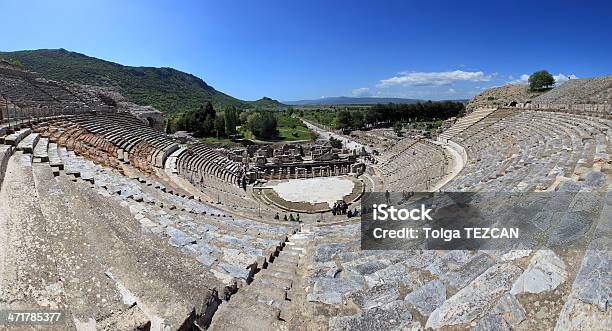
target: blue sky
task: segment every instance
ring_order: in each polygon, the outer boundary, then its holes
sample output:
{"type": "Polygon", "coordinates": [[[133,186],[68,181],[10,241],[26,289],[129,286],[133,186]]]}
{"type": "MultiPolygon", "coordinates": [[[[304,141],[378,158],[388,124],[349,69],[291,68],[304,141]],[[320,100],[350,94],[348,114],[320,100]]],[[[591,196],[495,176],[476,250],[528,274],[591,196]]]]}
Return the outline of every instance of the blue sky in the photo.
{"type": "Polygon", "coordinates": [[[266,96],[281,100],[292,100],[344,95],[398,97],[430,99],[463,98],[477,94],[481,89],[521,80],[521,76],[540,69],[547,69],[562,81],[566,76],[587,77],[612,73],[612,4],[608,1],[343,1],[113,1],[22,1],[4,0],[0,3],[0,26],[4,32],[0,41],[0,51],[46,48],[63,48],[127,65],[171,67],[197,75],[219,90],[242,99],[251,100],[266,96]]]}

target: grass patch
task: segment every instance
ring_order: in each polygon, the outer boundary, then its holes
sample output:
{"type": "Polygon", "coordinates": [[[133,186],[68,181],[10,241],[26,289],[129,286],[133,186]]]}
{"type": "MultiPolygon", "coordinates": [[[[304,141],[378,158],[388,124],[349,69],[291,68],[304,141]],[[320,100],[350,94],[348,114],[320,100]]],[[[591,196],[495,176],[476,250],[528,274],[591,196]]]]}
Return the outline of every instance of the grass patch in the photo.
{"type": "Polygon", "coordinates": [[[332,109],[317,109],[315,110],[307,110],[303,111],[303,117],[307,120],[321,125],[325,125],[334,128],[336,127],[336,111],[332,109]]]}
{"type": "Polygon", "coordinates": [[[278,114],[277,119],[279,135],[278,136],[279,140],[287,141],[308,140],[312,140],[311,131],[306,127],[302,121],[297,118],[291,117],[287,115],[283,114],[278,114]]]}
{"type": "Polygon", "coordinates": [[[227,138],[226,138],[205,137],[196,139],[199,141],[215,148],[230,148],[241,147],[242,145],[227,138]]]}
{"type": "Polygon", "coordinates": [[[277,120],[278,137],[271,139],[261,139],[254,136],[252,132],[248,129],[246,125],[239,127],[237,131],[240,138],[256,140],[266,142],[286,142],[308,140],[313,140],[313,132],[307,128],[301,120],[297,118],[294,118],[282,112],[275,113],[277,120]]]}

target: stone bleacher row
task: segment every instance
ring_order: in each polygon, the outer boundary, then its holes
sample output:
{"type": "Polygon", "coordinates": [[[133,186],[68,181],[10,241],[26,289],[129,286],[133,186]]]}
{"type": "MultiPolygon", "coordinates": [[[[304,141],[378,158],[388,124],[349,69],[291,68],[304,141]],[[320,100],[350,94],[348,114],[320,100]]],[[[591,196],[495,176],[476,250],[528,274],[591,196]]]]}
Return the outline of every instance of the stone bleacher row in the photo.
{"type": "Polygon", "coordinates": [[[202,192],[207,197],[206,201],[220,204],[234,212],[244,215],[252,215],[256,212],[261,218],[272,219],[276,213],[276,209],[249,197],[249,194],[236,185],[242,170],[240,169],[239,164],[230,160],[218,153],[213,149],[201,143],[188,148],[181,148],[170,155],[167,171],[174,173],[188,181],[202,192]]]}
{"type": "Polygon", "coordinates": [[[192,181],[198,182],[206,175],[210,175],[221,179],[230,183],[237,184],[241,170],[239,164],[230,160],[226,157],[217,152],[212,148],[204,144],[196,144],[182,151],[177,157],[176,165],[178,173],[188,178],[192,181]],[[196,178],[192,178],[194,173],[196,178]]]}
{"type": "Polygon", "coordinates": [[[0,66],[0,102],[0,122],[5,123],[9,120],[15,123],[20,123],[25,120],[37,119],[43,117],[51,117],[66,114],[73,114],[91,109],[109,109],[99,99],[79,89],[76,85],[63,82],[57,82],[40,78],[37,74],[20,70],[15,70],[0,66]]]}
{"type": "MultiPolygon", "coordinates": [[[[311,254],[311,264],[308,275],[308,300],[319,314],[327,316],[329,330],[451,328],[481,330],[502,329],[606,329],[610,322],[609,311],[605,305],[609,297],[609,250],[609,225],[612,202],[609,190],[612,121],[592,116],[511,109],[499,109],[484,116],[477,114],[459,123],[461,127],[446,136],[466,149],[468,157],[466,167],[442,190],[449,191],[463,190],[528,191],[547,188],[561,176],[566,179],[554,187],[559,190],[608,191],[599,220],[590,233],[595,237],[586,250],[577,255],[543,250],[430,251],[422,250],[398,251],[360,251],[360,223],[313,227],[314,236],[317,240],[311,254]]],[[[416,161],[407,153],[393,153],[381,165],[387,176],[402,169],[411,169],[416,161]]],[[[416,190],[415,186],[408,185],[401,190],[416,190]]],[[[583,208],[578,202],[574,208],[583,208]]]]}
{"type": "Polygon", "coordinates": [[[283,226],[266,224],[246,219],[238,219],[228,216],[221,211],[192,199],[164,192],[162,184],[150,179],[131,180],[112,171],[105,169],[82,157],[76,156],[73,152],[62,149],[61,154],[68,172],[78,172],[81,179],[92,182],[94,187],[102,196],[115,197],[119,201],[126,201],[128,207],[145,232],[155,234],[167,238],[170,245],[183,249],[186,253],[212,269],[212,273],[222,281],[226,282],[229,291],[236,286],[242,286],[251,280],[252,275],[272,258],[282,246],[288,234],[292,232],[291,228],[283,226]]]}
{"type": "Polygon", "coordinates": [[[382,153],[378,158],[379,164],[384,165],[391,162],[419,141],[419,139],[409,138],[411,137],[406,137],[396,142],[382,153]]]}
{"type": "Polygon", "coordinates": [[[477,109],[472,112],[467,116],[462,117],[458,119],[451,127],[439,135],[439,139],[444,141],[451,138],[455,135],[458,134],[467,128],[471,126],[485,118],[492,113],[495,109],[477,109]]]}
{"type": "Polygon", "coordinates": [[[412,140],[414,139],[406,138],[396,144],[390,151],[383,154],[384,161],[379,165],[384,178],[384,185],[386,190],[398,192],[405,191],[427,191],[440,178],[444,176],[449,169],[449,159],[444,148],[426,139],[412,140]],[[384,155],[390,155],[386,158],[384,155]]]}
{"type": "Polygon", "coordinates": [[[510,109],[500,109],[491,115],[489,121],[483,121],[481,126],[474,125],[451,139],[466,149],[468,156],[468,162],[462,172],[453,180],[445,186],[442,190],[501,190],[524,191],[553,189],[560,179],[589,180],[585,185],[593,185],[590,181],[605,178],[611,170],[610,161],[611,149],[610,134],[612,126],[611,120],[581,115],[568,114],[557,112],[525,111],[510,109]]]}
{"type": "Polygon", "coordinates": [[[559,86],[554,88],[532,99],[532,104],[605,104],[612,100],[612,75],[599,77],[576,79],[571,79],[559,86]]]}
{"type": "MultiPolygon", "coordinates": [[[[102,163],[115,166],[120,162],[128,162],[140,170],[150,174],[154,173],[154,168],[163,168],[166,160],[171,154],[179,149],[179,145],[171,138],[165,134],[147,127],[139,120],[128,113],[118,112],[90,112],[56,120],[51,120],[35,126],[35,130],[61,144],[70,144],[70,148],[86,154],[102,163]]],[[[176,159],[179,175],[188,170],[202,176],[209,175],[207,179],[218,179],[226,183],[236,184],[237,180],[238,165],[228,160],[214,150],[199,144],[194,147],[183,149],[181,155],[176,159]]]]}
{"type": "MultiPolygon", "coordinates": [[[[11,250],[9,256],[19,269],[27,272],[21,278],[13,281],[12,291],[0,293],[9,303],[19,296],[20,305],[34,308],[40,300],[46,300],[67,312],[68,326],[77,327],[95,320],[94,327],[112,329],[123,322],[135,328],[152,323],[177,329],[196,322],[205,327],[221,300],[226,300],[240,288],[250,283],[255,273],[272,263],[289,235],[295,231],[292,227],[233,217],[189,197],[177,196],[154,180],[137,177],[129,178],[112,169],[105,168],[64,147],[60,147],[27,128],[18,132],[19,139],[9,141],[17,146],[0,145],[0,166],[3,174],[8,166],[11,176],[2,186],[3,211],[26,231],[34,227],[50,231],[26,235],[34,242],[41,241],[57,248],[40,251],[40,246],[35,247],[11,250]],[[113,285],[95,288],[91,297],[81,292],[81,288],[64,285],[60,291],[66,302],[43,288],[36,297],[27,294],[26,287],[38,279],[27,273],[33,270],[30,262],[52,251],[56,263],[38,262],[36,269],[74,281],[73,273],[79,269],[93,279],[110,279],[113,285]],[[60,159],[66,177],[45,165],[45,153],[48,160],[60,159]],[[104,246],[93,249],[85,240],[89,235],[104,246]],[[30,201],[33,205],[24,210],[23,201],[30,201]],[[65,227],[82,227],[79,232],[65,227]],[[30,259],[18,258],[28,252],[30,259]],[[32,216],[22,219],[25,210],[32,216]],[[38,190],[36,194],[29,194],[30,189],[38,190]],[[14,146],[18,152],[11,158],[14,146]],[[138,260],[126,264],[132,257],[138,260]],[[55,235],[55,226],[60,232],[55,235]],[[86,263],[90,259],[97,263],[86,263]]],[[[27,236],[14,228],[9,243],[27,236]]],[[[79,124],[88,122],[81,118],[79,124]]]]}

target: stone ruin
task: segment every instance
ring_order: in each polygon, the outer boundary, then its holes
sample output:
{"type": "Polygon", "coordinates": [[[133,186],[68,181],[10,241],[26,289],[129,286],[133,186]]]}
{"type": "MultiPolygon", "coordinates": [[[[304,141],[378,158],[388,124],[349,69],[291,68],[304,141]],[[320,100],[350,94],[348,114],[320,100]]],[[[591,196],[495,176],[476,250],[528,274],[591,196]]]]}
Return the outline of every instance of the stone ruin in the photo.
{"type": "Polygon", "coordinates": [[[166,128],[162,112],[150,106],[141,106],[130,102],[113,87],[103,87],[86,85],[69,82],[48,80],[35,73],[10,64],[6,62],[0,62],[0,121],[11,117],[18,118],[21,113],[30,113],[37,117],[41,117],[64,113],[75,113],[85,110],[113,110],[130,113],[141,120],[147,126],[162,132],[166,128]]]}
{"type": "Polygon", "coordinates": [[[317,143],[302,143],[300,144],[267,145],[265,146],[253,145],[231,151],[227,156],[233,161],[248,164],[253,180],[262,179],[268,180],[277,179],[286,179],[309,178],[328,176],[338,176],[352,174],[361,174],[365,167],[357,161],[357,155],[345,149],[334,149],[327,143],[323,144],[317,143]]]}

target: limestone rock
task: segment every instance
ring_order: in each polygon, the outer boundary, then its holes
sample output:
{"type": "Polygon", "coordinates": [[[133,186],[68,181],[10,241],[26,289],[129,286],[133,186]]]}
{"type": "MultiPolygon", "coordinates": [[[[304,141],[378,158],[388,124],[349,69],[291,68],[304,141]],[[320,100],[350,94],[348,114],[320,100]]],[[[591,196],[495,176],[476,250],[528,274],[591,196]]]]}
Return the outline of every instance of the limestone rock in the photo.
{"type": "Polygon", "coordinates": [[[610,309],[610,304],[612,301],[612,257],[610,253],[610,249],[612,242],[607,238],[601,238],[592,242],[586,252],[580,268],[572,287],[572,295],[582,301],[593,305],[603,312],[610,309]]]}
{"type": "Polygon", "coordinates": [[[511,329],[507,322],[501,317],[497,315],[487,315],[478,321],[475,327],[471,328],[470,331],[510,331],[511,329]]]}
{"type": "Polygon", "coordinates": [[[400,264],[395,264],[366,276],[365,277],[366,282],[369,287],[373,287],[379,284],[403,284],[412,285],[415,280],[414,274],[409,272],[406,267],[400,264]]]}
{"type": "Polygon", "coordinates": [[[334,278],[328,278],[322,277],[315,280],[313,288],[313,292],[308,294],[308,301],[314,301],[336,305],[341,303],[343,296],[364,289],[365,284],[362,276],[348,273],[345,273],[342,277],[334,278]]]}
{"type": "Polygon", "coordinates": [[[567,274],[565,264],[555,253],[549,250],[540,250],[535,253],[528,267],[512,286],[510,293],[515,295],[521,293],[539,293],[552,290],[556,288],[567,279],[567,274]]]}
{"type": "Polygon", "coordinates": [[[394,301],[398,299],[400,294],[398,287],[394,284],[381,284],[369,289],[356,292],[349,294],[348,297],[350,299],[356,304],[360,307],[364,309],[371,309],[375,307],[383,306],[383,305],[394,301]]]}
{"type": "Polygon", "coordinates": [[[367,331],[390,330],[401,330],[405,327],[414,327],[412,315],[409,310],[409,304],[402,301],[396,301],[381,307],[372,309],[350,316],[334,317],[329,320],[329,330],[360,330],[367,331]]]}
{"type": "Polygon", "coordinates": [[[514,280],[519,276],[521,269],[509,263],[494,265],[481,275],[446,301],[439,307],[432,312],[427,321],[426,328],[432,328],[436,329],[448,326],[469,323],[478,317],[483,315],[488,308],[502,295],[509,290],[514,280]]]}
{"type": "Polygon", "coordinates": [[[597,171],[589,171],[585,176],[585,181],[584,183],[585,187],[592,188],[598,188],[603,186],[606,182],[606,175],[601,172],[597,171]]]}
{"type": "Polygon", "coordinates": [[[510,325],[515,326],[524,320],[526,312],[518,300],[511,294],[505,294],[499,301],[492,311],[493,314],[501,315],[510,325]]]}
{"type": "Polygon", "coordinates": [[[446,289],[443,283],[439,280],[434,280],[406,295],[405,301],[412,303],[419,311],[422,315],[427,316],[443,303],[446,299],[446,289]]]}

